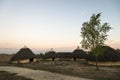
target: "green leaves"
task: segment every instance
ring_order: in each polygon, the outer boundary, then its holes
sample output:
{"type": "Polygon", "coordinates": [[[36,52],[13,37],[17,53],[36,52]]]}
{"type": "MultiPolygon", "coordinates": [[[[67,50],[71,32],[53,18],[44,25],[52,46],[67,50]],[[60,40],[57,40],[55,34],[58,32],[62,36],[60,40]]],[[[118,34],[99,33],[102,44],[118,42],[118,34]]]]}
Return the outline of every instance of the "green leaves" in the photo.
{"type": "Polygon", "coordinates": [[[101,13],[97,13],[99,14],[93,14],[91,17],[89,22],[85,22],[81,25],[83,26],[81,29],[81,36],[83,39],[81,42],[83,48],[87,49],[91,49],[91,51],[93,47],[94,48],[99,45],[103,45],[105,40],[106,40],[108,35],[107,36],[107,32],[112,28],[108,25],[108,23],[101,24],[100,19],[101,13]]]}
{"type": "Polygon", "coordinates": [[[83,38],[82,42],[81,40],[82,48],[91,50],[93,55],[96,57],[96,66],[97,70],[99,70],[97,62],[98,61],[97,58],[101,55],[103,55],[101,54],[105,51],[103,47],[104,43],[104,42],[107,38],[108,34],[107,36],[107,32],[112,28],[108,25],[108,23],[101,24],[100,19],[101,13],[97,13],[99,14],[93,14],[91,17],[89,22],[85,22],[81,25],[83,26],[81,29],[81,37],[83,38]]]}
{"type": "Polygon", "coordinates": [[[99,57],[100,56],[104,53],[105,49],[102,45],[98,45],[94,48],[92,48],[92,53],[95,57],[99,57]]]}

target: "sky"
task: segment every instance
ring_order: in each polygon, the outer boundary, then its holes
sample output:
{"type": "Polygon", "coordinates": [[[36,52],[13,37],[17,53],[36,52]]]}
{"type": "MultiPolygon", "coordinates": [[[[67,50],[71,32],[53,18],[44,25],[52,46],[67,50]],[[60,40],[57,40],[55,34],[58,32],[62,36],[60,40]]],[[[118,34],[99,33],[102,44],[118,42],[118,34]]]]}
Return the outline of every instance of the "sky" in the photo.
{"type": "Polygon", "coordinates": [[[108,39],[105,43],[110,46],[116,49],[116,48],[120,48],[120,8],[120,0],[0,0],[0,53],[10,52],[11,51],[15,52],[24,46],[26,46],[39,53],[41,51],[47,51],[51,49],[52,48],[56,51],[73,51],[77,46],[81,46],[80,41],[81,43],[82,38],[80,33],[83,22],[89,21],[90,17],[94,14],[101,13],[101,23],[107,22],[112,28],[108,34],[108,39]]]}

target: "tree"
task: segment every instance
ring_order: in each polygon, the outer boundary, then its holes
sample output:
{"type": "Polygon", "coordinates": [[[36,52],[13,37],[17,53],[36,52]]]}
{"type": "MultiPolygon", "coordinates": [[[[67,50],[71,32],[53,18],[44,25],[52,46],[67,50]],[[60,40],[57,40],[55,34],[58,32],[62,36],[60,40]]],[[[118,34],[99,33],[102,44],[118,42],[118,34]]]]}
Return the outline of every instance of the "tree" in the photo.
{"type": "Polygon", "coordinates": [[[111,28],[108,23],[105,23],[101,24],[100,19],[101,13],[97,13],[99,14],[93,14],[90,19],[90,21],[86,22],[85,21],[82,25],[81,32],[81,37],[83,38],[81,42],[82,46],[82,48],[91,50],[96,59],[96,66],[97,70],[99,70],[98,63],[97,58],[98,60],[98,57],[102,54],[100,53],[104,50],[100,50],[103,49],[99,47],[103,45],[104,45],[105,40],[106,40],[108,35],[107,34],[111,28]]]}

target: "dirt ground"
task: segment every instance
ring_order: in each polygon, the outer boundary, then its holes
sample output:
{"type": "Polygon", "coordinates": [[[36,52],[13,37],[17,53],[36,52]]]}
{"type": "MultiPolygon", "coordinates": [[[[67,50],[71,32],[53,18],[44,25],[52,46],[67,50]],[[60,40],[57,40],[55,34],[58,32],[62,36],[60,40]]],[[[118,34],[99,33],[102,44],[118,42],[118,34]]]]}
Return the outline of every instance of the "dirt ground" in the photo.
{"type": "Polygon", "coordinates": [[[92,65],[90,65],[86,62],[88,61],[68,61],[70,60],[66,61],[58,61],[44,60],[40,60],[34,63],[18,64],[9,64],[9,63],[5,61],[6,62],[0,62],[0,66],[14,66],[28,68],[36,70],[40,70],[49,71],[55,73],[59,73],[64,75],[73,76],[85,78],[97,80],[120,80],[120,66],[110,66],[108,67],[100,66],[100,70],[98,70],[100,71],[96,70],[96,66],[92,65]]]}
{"type": "Polygon", "coordinates": [[[7,71],[13,73],[17,73],[18,76],[22,76],[26,78],[29,78],[35,80],[89,80],[91,79],[87,79],[78,77],[68,76],[56,73],[54,73],[46,71],[39,70],[35,70],[24,68],[17,67],[7,66],[0,66],[0,71],[7,71]]]}
{"type": "Polygon", "coordinates": [[[33,79],[29,79],[21,76],[17,76],[16,73],[11,73],[4,71],[0,71],[0,80],[31,80],[33,79]]]}

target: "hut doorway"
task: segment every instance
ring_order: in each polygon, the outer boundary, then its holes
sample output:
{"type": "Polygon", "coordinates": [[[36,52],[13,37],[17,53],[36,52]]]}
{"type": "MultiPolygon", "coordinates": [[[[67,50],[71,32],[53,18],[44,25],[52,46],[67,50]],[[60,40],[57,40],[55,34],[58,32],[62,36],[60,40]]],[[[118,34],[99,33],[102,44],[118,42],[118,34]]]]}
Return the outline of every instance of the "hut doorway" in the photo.
{"type": "Polygon", "coordinates": [[[33,60],[35,59],[31,58],[30,57],[29,62],[33,62],[33,60]]]}

